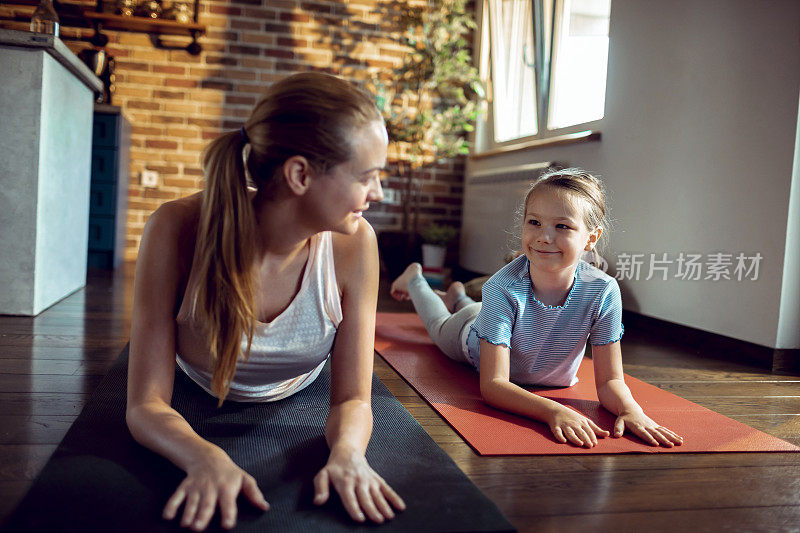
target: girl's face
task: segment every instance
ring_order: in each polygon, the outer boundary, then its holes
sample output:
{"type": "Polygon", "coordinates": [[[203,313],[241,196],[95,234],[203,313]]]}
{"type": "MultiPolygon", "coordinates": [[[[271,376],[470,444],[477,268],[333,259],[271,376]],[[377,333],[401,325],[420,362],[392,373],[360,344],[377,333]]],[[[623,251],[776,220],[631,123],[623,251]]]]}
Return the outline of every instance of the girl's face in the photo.
{"type": "Polygon", "coordinates": [[[583,251],[592,248],[602,232],[601,228],[588,229],[585,220],[586,201],[567,192],[545,186],[537,189],[530,197],[526,207],[522,233],[523,250],[531,264],[531,273],[534,269],[546,272],[572,275],[583,251]]]}
{"type": "Polygon", "coordinates": [[[321,218],[322,226],[331,230],[352,235],[358,228],[359,220],[372,202],[381,202],[383,195],[380,178],[386,163],[388,138],[384,124],[378,120],[352,132],[351,140],[353,155],[351,159],[333,167],[326,175],[316,176],[313,195],[314,208],[321,218]]]}

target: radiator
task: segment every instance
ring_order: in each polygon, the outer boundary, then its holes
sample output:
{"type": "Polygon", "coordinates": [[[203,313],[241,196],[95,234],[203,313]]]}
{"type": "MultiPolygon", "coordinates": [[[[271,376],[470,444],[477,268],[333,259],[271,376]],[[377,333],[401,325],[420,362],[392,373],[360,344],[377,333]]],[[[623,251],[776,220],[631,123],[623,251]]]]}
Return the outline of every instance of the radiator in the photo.
{"type": "Polygon", "coordinates": [[[521,205],[525,194],[533,181],[555,163],[549,162],[493,169],[471,173],[465,179],[464,198],[460,246],[460,266],[471,271],[486,274],[492,274],[505,264],[503,258],[508,252],[518,249],[520,244],[521,205]]]}

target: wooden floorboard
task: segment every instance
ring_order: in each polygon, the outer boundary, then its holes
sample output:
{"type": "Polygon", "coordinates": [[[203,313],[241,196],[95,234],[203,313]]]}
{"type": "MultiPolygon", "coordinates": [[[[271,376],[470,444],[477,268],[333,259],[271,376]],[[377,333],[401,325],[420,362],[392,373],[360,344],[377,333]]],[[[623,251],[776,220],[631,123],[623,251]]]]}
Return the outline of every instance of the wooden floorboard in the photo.
{"type": "Polygon", "coordinates": [[[0,403],[3,407],[2,414],[7,415],[63,415],[78,416],[89,397],[90,393],[77,393],[73,394],[61,393],[0,392],[0,403]]]}
{"type": "MultiPolygon", "coordinates": [[[[800,454],[771,453],[668,454],[481,457],[379,357],[375,359],[375,373],[456,463],[500,508],[520,531],[796,531],[800,526],[800,454]]],[[[11,513],[128,340],[132,299],[132,265],[128,264],[114,272],[92,271],[86,288],[76,292],[34,318],[0,316],[0,524],[11,513]]],[[[658,339],[646,332],[629,327],[622,342],[626,373],[775,436],[800,445],[800,376],[780,376],[755,366],[730,360],[729,353],[718,353],[674,339],[658,339]]],[[[388,283],[382,279],[379,311],[409,311],[410,304],[393,302],[388,296],[388,283]]]]}

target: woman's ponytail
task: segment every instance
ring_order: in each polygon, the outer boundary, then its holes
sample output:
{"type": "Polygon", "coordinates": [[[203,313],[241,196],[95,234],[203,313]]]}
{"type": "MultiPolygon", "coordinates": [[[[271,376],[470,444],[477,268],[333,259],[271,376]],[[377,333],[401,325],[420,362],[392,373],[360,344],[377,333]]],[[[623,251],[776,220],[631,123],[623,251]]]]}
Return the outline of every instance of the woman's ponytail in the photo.
{"type": "Polygon", "coordinates": [[[229,390],[240,352],[243,334],[247,340],[244,358],[248,358],[255,324],[254,256],[255,224],[253,208],[249,198],[245,172],[241,155],[247,138],[237,131],[219,136],[204,150],[203,161],[206,182],[198,231],[194,262],[199,282],[194,295],[192,310],[196,323],[203,325],[211,357],[213,376],[211,387],[222,403],[229,390]]]}

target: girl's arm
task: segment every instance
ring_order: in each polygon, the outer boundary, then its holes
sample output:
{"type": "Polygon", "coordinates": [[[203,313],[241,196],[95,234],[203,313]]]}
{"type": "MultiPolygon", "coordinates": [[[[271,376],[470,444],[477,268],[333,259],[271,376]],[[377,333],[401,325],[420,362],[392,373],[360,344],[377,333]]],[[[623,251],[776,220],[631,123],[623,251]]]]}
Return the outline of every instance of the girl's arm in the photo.
{"type": "Polygon", "coordinates": [[[656,446],[672,447],[676,445],[681,445],[683,441],[682,437],[665,427],[659,425],[645,415],[642,409],[634,399],[624,380],[620,341],[608,344],[592,346],[592,354],[598,398],[604,407],[617,416],[613,433],[613,437],[621,437],[626,427],[637,436],[649,444],[656,446]]]}
{"type": "Polygon", "coordinates": [[[510,381],[510,349],[503,345],[495,345],[481,339],[480,344],[480,390],[485,401],[491,406],[536,420],[547,423],[558,442],[564,443],[571,442],[576,445],[591,448],[597,444],[597,437],[605,437],[609,435],[608,431],[603,430],[591,420],[577,412],[552,400],[534,394],[510,381]]]}
{"type": "Polygon", "coordinates": [[[131,333],[126,418],[131,434],[137,442],[168,459],[186,472],[187,476],[166,504],[163,514],[166,519],[174,518],[180,506],[185,504],[181,525],[196,530],[205,529],[219,504],[223,527],[232,528],[235,524],[237,511],[236,498],[241,491],[257,506],[265,510],[268,506],[254,479],[234,464],[223,450],[200,437],[179,413],[170,406],[175,368],[175,325],[174,308],[180,282],[180,248],[187,239],[182,233],[186,205],[166,204],[153,214],[146,224],[137,260],[131,333]]]}
{"type": "Polygon", "coordinates": [[[337,279],[342,292],[342,307],[343,319],[338,329],[331,359],[331,405],[325,428],[325,435],[330,451],[328,462],[314,479],[315,493],[314,502],[320,505],[328,501],[331,484],[335,488],[350,516],[356,521],[363,522],[367,517],[378,524],[394,517],[393,507],[400,510],[405,508],[404,502],[395,492],[367,463],[364,455],[372,432],[371,391],[374,351],[375,310],[377,303],[379,265],[376,237],[370,225],[362,220],[354,236],[334,235],[334,245],[337,279]]]}

